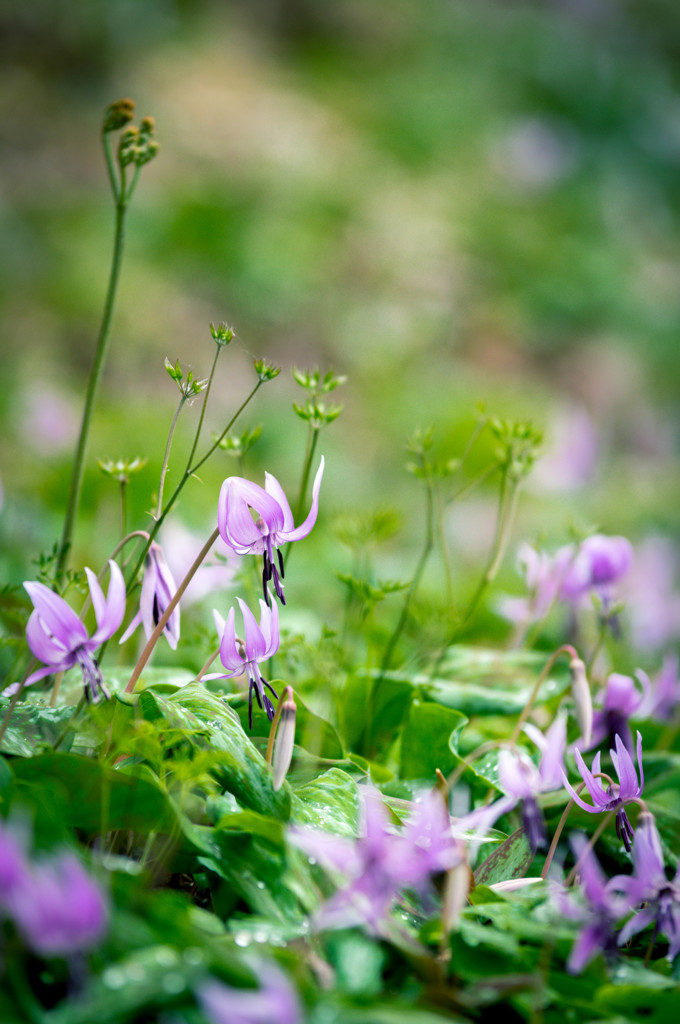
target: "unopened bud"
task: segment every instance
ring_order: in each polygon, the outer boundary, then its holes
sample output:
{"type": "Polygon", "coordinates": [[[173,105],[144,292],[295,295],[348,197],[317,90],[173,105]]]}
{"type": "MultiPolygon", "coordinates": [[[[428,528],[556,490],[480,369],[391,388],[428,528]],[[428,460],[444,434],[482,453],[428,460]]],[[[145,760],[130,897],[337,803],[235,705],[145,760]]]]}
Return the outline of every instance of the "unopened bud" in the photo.
{"type": "Polygon", "coordinates": [[[571,689],[576,719],[579,727],[583,746],[587,748],[590,744],[592,739],[593,711],[592,699],[584,662],[579,657],[573,657],[570,663],[571,689]]]}
{"type": "Polygon", "coordinates": [[[153,135],[155,128],[155,120],[152,116],[147,116],[142,119],[140,126],[140,133],[147,135],[153,135]]]}
{"type": "Polygon", "coordinates": [[[210,329],[213,340],[221,347],[229,344],[235,335],[234,329],[223,322],[220,322],[217,326],[212,323],[210,325],[210,329]]]}
{"type": "Polygon", "coordinates": [[[292,690],[287,686],[284,696],[284,700],[281,706],[277,731],[272,758],[273,778],[273,791],[278,791],[281,787],[286,776],[291,763],[294,745],[296,714],[296,706],[292,696],[292,690]]]}
{"type": "Polygon", "coordinates": [[[131,121],[134,115],[134,102],[128,98],[124,98],[111,104],[107,109],[104,116],[102,128],[104,133],[106,133],[120,129],[131,121]]]}
{"type": "Polygon", "coordinates": [[[474,879],[467,860],[464,856],[461,861],[448,871],[444,885],[442,919],[444,929],[447,935],[451,930],[457,926],[462,911],[466,904],[474,879]]]}

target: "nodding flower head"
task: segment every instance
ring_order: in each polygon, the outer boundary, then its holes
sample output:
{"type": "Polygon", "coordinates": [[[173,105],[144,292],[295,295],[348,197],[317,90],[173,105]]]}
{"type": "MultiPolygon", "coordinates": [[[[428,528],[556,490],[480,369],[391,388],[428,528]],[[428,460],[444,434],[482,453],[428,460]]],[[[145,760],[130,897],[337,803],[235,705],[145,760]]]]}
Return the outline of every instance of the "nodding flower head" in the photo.
{"type": "MultiPolygon", "coordinates": [[[[123,643],[129,638],[139,625],[143,625],[146,636],[150,637],[176,592],[176,584],[168,566],[161,546],[152,541],[145,559],[144,571],[139,610],[130,623],[119,642],[123,643]]],[[[180,617],[179,606],[175,606],[163,631],[171,648],[176,649],[180,633],[180,617]]]]}
{"type": "Polygon", "coordinates": [[[583,809],[591,813],[600,813],[616,810],[616,825],[617,833],[629,853],[634,832],[625,811],[625,804],[640,799],[644,784],[644,778],[641,757],[642,736],[637,732],[637,757],[639,772],[639,780],[631,757],[619,735],[615,737],[615,750],[609,751],[619,782],[608,781],[606,789],[600,777],[600,752],[596,754],[592,764],[592,770],[588,769],[578,749],[574,753],[578,769],[593,802],[589,804],[584,801],[567,780],[566,775],[563,776],[564,784],[571,798],[583,809]]]}
{"type": "Polygon", "coordinates": [[[295,527],[291,508],[281,486],[275,477],[266,472],[264,488],[241,477],[229,477],[223,482],[218,503],[218,528],[223,541],[239,555],[250,554],[263,554],[263,590],[265,601],[269,606],[268,582],[272,581],[277,598],[285,605],[283,589],[284,565],[279,545],[305,538],[311,531],[317,519],[319,491],[324,468],[323,456],[313,484],[311,509],[303,523],[295,527]]]}
{"type": "MultiPolygon", "coordinates": [[[[110,583],[106,599],[94,574],[89,568],[85,569],[98,627],[90,637],[84,624],[67,602],[44,584],[37,582],[24,582],[34,607],[26,628],[27,641],[33,655],[45,665],[29,676],[25,685],[29,685],[48,675],[81,665],[87,700],[96,700],[100,693],[108,697],[97,662],[93,655],[94,651],[114,634],[120,626],[125,612],[126,595],[124,579],[117,564],[110,559],[110,583]]],[[[18,689],[19,683],[5,688],[4,695],[10,695],[18,689]]]]}
{"type": "Polygon", "coordinates": [[[252,612],[241,598],[237,598],[243,617],[245,633],[245,640],[238,637],[235,630],[235,608],[231,608],[225,622],[216,610],[214,614],[217,629],[221,637],[220,658],[227,672],[208,675],[203,679],[230,678],[245,673],[249,682],[249,724],[252,729],[252,700],[254,692],[260,708],[264,710],[270,721],[274,718],[274,706],[264,691],[266,686],[278,700],[278,695],[274,689],[262,676],[259,665],[277,652],[279,644],[278,607],[274,601],[269,605],[260,599],[261,617],[259,627],[252,612]]]}

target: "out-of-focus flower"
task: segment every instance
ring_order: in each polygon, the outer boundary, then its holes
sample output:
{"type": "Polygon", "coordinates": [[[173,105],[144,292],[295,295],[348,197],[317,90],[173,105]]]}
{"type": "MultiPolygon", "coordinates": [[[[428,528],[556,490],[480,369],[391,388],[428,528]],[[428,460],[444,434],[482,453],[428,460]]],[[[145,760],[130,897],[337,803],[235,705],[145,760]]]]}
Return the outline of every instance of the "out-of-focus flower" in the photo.
{"type": "Polygon", "coordinates": [[[235,988],[213,979],[203,983],[197,990],[197,998],[208,1020],[213,1024],[271,1024],[275,1021],[279,1024],[301,1024],[303,1018],[299,997],[285,974],[272,963],[257,965],[257,973],[263,982],[258,989],[235,988]]]}
{"type": "Polygon", "coordinates": [[[512,752],[504,748],[500,751],[498,761],[499,782],[507,795],[522,801],[522,819],[530,846],[534,850],[544,845],[546,838],[544,819],[536,799],[538,794],[562,787],[563,762],[566,744],[566,718],[559,714],[545,734],[531,724],[525,725],[525,731],[543,754],[538,768],[522,751],[512,752]]]}
{"type": "Polygon", "coordinates": [[[626,804],[639,798],[643,790],[644,782],[643,768],[641,759],[642,737],[638,731],[637,736],[637,756],[639,772],[639,780],[631,757],[618,734],[615,738],[615,750],[609,750],[618,779],[618,783],[609,782],[606,789],[599,777],[600,773],[600,751],[594,758],[591,771],[587,767],[579,750],[575,750],[574,754],[579,772],[594,803],[589,804],[576,792],[563,773],[563,782],[571,798],[583,809],[591,813],[601,813],[616,810],[616,824],[617,834],[629,852],[631,848],[631,842],[634,833],[625,811],[626,804]]]}
{"type": "MultiPolygon", "coordinates": [[[[182,604],[185,608],[198,601],[207,595],[233,587],[235,577],[241,558],[218,537],[210,554],[200,566],[188,585],[182,598],[182,604]]],[[[205,536],[192,531],[174,518],[164,524],[162,533],[163,545],[168,565],[174,578],[182,580],[204,546],[205,536]]]]}
{"type": "Polygon", "coordinates": [[[51,385],[43,381],[32,384],[24,396],[23,408],[20,413],[21,423],[21,435],[33,450],[43,455],[50,453],[54,454],[71,449],[77,436],[79,420],[77,404],[51,385]]]}
{"type": "Polygon", "coordinates": [[[45,956],[65,955],[90,949],[102,939],[108,924],[108,905],[103,892],[72,853],[64,853],[53,859],[35,863],[11,892],[7,901],[8,910],[27,943],[39,954],[45,956]]]}
{"type": "Polygon", "coordinates": [[[664,660],[661,669],[651,681],[641,669],[637,674],[641,681],[645,680],[645,695],[638,710],[639,716],[643,718],[648,717],[664,722],[671,718],[680,705],[680,684],[678,654],[667,656],[664,660]]]}
{"type": "Polygon", "coordinates": [[[231,678],[245,673],[249,683],[249,724],[252,729],[252,698],[254,692],[260,708],[264,710],[270,721],[274,718],[274,706],[264,690],[265,685],[278,700],[278,694],[262,676],[259,665],[277,652],[280,643],[279,630],[278,607],[274,601],[270,606],[260,599],[261,617],[259,627],[252,612],[242,599],[237,598],[244,622],[245,640],[240,639],[235,633],[235,608],[230,608],[226,621],[214,610],[215,623],[221,637],[220,658],[227,672],[205,675],[204,679],[231,678]]]}
{"type": "Polygon", "coordinates": [[[642,691],[637,687],[634,678],[617,673],[609,674],[604,690],[602,706],[594,711],[592,739],[589,746],[596,746],[607,739],[613,740],[617,734],[621,737],[626,748],[632,754],[634,750],[629,719],[637,715],[643,718],[642,709],[650,699],[651,684],[645,673],[639,670],[636,675],[642,687],[642,691]]]}
{"type": "Polygon", "coordinates": [[[448,813],[439,793],[429,793],[417,808],[411,821],[401,833],[392,825],[380,792],[368,786],[362,789],[362,826],[360,838],[356,841],[308,829],[293,829],[290,834],[292,841],[306,853],[346,879],[346,883],[322,908],[315,921],[318,928],[344,928],[362,924],[376,934],[380,932],[400,892],[406,888],[421,892],[425,891],[430,874],[449,870],[466,858],[462,846],[453,838],[448,813]]]}
{"type": "Polygon", "coordinates": [[[629,541],[624,537],[595,534],[582,541],[561,583],[559,595],[562,600],[575,603],[594,592],[606,603],[612,599],[614,585],[624,577],[633,564],[633,549],[629,541]]]}
{"type": "Polygon", "coordinates": [[[238,554],[262,554],[264,563],[262,579],[265,601],[270,602],[268,583],[273,580],[275,592],[281,603],[285,604],[282,581],[284,574],[283,558],[279,550],[280,545],[302,539],[310,533],[316,521],[318,510],[319,491],[324,468],[323,456],[314,481],[310,512],[302,524],[294,528],[293,515],[283,489],[275,477],[265,473],[265,489],[241,477],[228,477],[221,487],[218,505],[218,528],[223,541],[238,554]],[[278,566],[274,560],[275,549],[277,554],[278,566]],[[251,509],[258,515],[253,519],[251,509]]]}
{"type": "MultiPolygon", "coordinates": [[[[142,623],[148,640],[176,592],[176,584],[168,566],[162,548],[156,542],[152,542],[145,558],[144,575],[142,584],[139,610],[131,621],[119,642],[124,643],[142,623]]],[[[176,649],[180,633],[180,610],[178,604],[172,612],[163,632],[171,648],[176,649]]]]}
{"type": "Polygon", "coordinates": [[[678,589],[678,549],[669,538],[652,535],[636,546],[635,561],[626,579],[624,597],[626,604],[625,615],[630,623],[632,644],[641,651],[658,651],[675,641],[680,635],[680,593],[678,589]]]}
{"type": "Polygon", "coordinates": [[[669,942],[668,959],[672,961],[680,951],[680,863],[672,880],[668,880],[659,836],[653,814],[643,810],[638,819],[633,849],[634,876],[616,876],[611,883],[622,889],[634,904],[642,904],[642,908],[624,925],[619,936],[619,945],[625,944],[632,936],[651,924],[655,925],[654,937],[660,933],[665,935],[669,942]]]}
{"type": "Polygon", "coordinates": [[[538,461],[531,478],[532,484],[546,491],[566,492],[578,489],[591,479],[595,471],[598,454],[598,444],[596,431],[591,418],[583,407],[574,407],[560,411],[555,418],[548,432],[549,443],[544,453],[538,461]]]}
{"type": "Polygon", "coordinates": [[[607,880],[585,837],[577,834],[570,839],[579,866],[580,884],[573,892],[576,897],[581,897],[580,903],[572,898],[572,893],[560,888],[552,891],[561,915],[580,922],[584,925],[573,946],[566,966],[569,973],[578,974],[601,952],[611,955],[616,949],[616,925],[631,909],[630,900],[616,891],[607,880]]]}
{"type": "MultiPolygon", "coordinates": [[[[27,686],[46,676],[79,665],[82,669],[86,697],[95,701],[100,693],[108,697],[97,662],[93,655],[94,651],[120,627],[125,611],[126,595],[124,579],[117,564],[110,559],[110,582],[106,600],[95,575],[89,568],[85,569],[97,623],[97,630],[90,637],[83,623],[66,601],[40,582],[24,582],[34,607],[26,631],[28,645],[34,655],[45,666],[30,675],[26,681],[27,686]]],[[[19,684],[13,684],[3,692],[9,696],[18,689],[19,684]]]]}
{"type": "Polygon", "coordinates": [[[500,611],[503,616],[511,621],[525,625],[539,621],[546,616],[560,595],[560,589],[576,554],[576,548],[571,545],[559,549],[554,556],[537,550],[527,543],[521,543],[518,553],[518,563],[524,574],[528,593],[527,598],[507,598],[500,604],[500,611]]]}

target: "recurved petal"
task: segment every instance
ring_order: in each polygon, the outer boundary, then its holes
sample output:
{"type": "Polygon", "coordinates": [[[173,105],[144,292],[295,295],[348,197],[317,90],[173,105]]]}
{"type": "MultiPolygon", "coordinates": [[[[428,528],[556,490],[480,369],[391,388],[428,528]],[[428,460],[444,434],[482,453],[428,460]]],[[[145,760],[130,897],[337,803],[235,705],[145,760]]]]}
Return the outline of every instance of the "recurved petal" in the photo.
{"type": "Polygon", "coordinates": [[[274,654],[278,649],[280,641],[279,630],[279,614],[277,602],[272,600],[271,607],[267,606],[264,601],[260,599],[261,614],[260,627],[265,643],[265,650],[263,658],[267,658],[274,654]]]}
{"type": "Polygon", "coordinates": [[[309,514],[301,525],[296,528],[289,531],[283,531],[280,535],[280,542],[296,541],[305,537],[310,533],[316,521],[318,513],[318,508],[319,492],[324,469],[325,461],[322,455],[319,468],[316,474],[313,486],[312,503],[309,514]]]}
{"type": "Polygon", "coordinates": [[[639,791],[637,775],[631,758],[623,743],[618,732],[615,737],[615,751],[610,751],[610,755],[619,779],[621,800],[639,795],[639,791]]]}
{"type": "Polygon", "coordinates": [[[242,599],[237,598],[243,617],[244,623],[246,656],[248,660],[256,661],[264,658],[266,650],[266,643],[262,632],[252,612],[247,605],[242,599]]]}
{"type": "MultiPolygon", "coordinates": [[[[599,773],[599,756],[594,759],[593,766],[595,773],[592,773],[587,767],[579,750],[575,749],[574,755],[579,772],[594,803],[597,807],[602,807],[610,802],[610,796],[606,793],[600,780],[595,778],[595,774],[599,773]]],[[[587,806],[581,801],[577,797],[577,801],[582,806],[587,806]]]]}
{"type": "Polygon", "coordinates": [[[121,625],[125,613],[126,601],[126,589],[122,572],[115,561],[109,559],[110,581],[107,596],[104,601],[103,593],[93,572],[89,568],[85,570],[88,580],[97,622],[97,628],[90,641],[91,646],[97,646],[112,636],[121,625]]]}
{"type": "Polygon", "coordinates": [[[294,527],[294,521],[292,512],[286,496],[278,480],[271,474],[265,471],[265,490],[276,502],[279,506],[281,510],[283,518],[281,529],[285,531],[291,531],[294,527]]]}
{"type": "Polygon", "coordinates": [[[218,504],[218,528],[223,540],[239,554],[251,552],[260,553],[263,549],[263,535],[279,531],[283,524],[283,512],[276,501],[260,486],[238,477],[230,477],[225,480],[221,489],[218,504]],[[263,521],[265,528],[261,530],[253,520],[250,509],[254,510],[263,521]]]}
{"type": "Polygon", "coordinates": [[[55,664],[61,661],[67,653],[67,647],[46,630],[44,623],[38,612],[34,610],[29,618],[26,629],[26,637],[30,650],[39,661],[49,665],[55,664]]]}
{"type": "Polygon", "coordinates": [[[226,620],[220,646],[220,658],[224,667],[233,672],[239,672],[243,670],[245,666],[245,659],[239,654],[236,640],[235,629],[235,609],[232,607],[229,612],[226,620]]]}
{"type": "Polygon", "coordinates": [[[24,586],[28,593],[34,606],[44,625],[46,632],[53,635],[67,649],[71,650],[88,639],[88,635],[84,625],[77,615],[64,599],[57,595],[44,584],[36,582],[25,582],[24,586]]]}

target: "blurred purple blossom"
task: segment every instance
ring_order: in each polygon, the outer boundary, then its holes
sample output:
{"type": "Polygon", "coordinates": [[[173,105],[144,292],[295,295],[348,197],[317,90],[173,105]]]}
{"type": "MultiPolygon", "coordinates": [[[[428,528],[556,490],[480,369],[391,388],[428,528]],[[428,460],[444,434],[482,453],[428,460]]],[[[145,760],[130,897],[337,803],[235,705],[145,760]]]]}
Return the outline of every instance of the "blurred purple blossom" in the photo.
{"type": "Polygon", "coordinates": [[[609,602],[613,596],[614,586],[626,575],[633,563],[633,547],[625,537],[594,534],[582,541],[561,583],[559,594],[561,600],[575,603],[594,592],[605,602],[609,602]]]}
{"type": "Polygon", "coordinates": [[[619,735],[629,753],[633,754],[634,749],[629,719],[635,716],[644,717],[643,708],[651,699],[651,684],[645,673],[639,670],[636,674],[642,689],[638,687],[632,677],[616,673],[609,674],[604,690],[599,696],[602,705],[594,711],[592,737],[589,746],[598,746],[607,739],[613,742],[615,735],[619,735]]]}
{"type": "Polygon", "coordinates": [[[550,440],[544,453],[537,463],[531,479],[534,485],[545,491],[566,492],[580,488],[592,478],[596,468],[599,451],[597,435],[592,419],[584,407],[574,406],[558,412],[548,431],[550,440]]]}
{"type": "Polygon", "coordinates": [[[626,603],[626,615],[630,623],[633,646],[643,651],[660,650],[680,637],[680,593],[678,589],[678,568],[679,562],[677,546],[670,539],[660,536],[651,536],[636,546],[635,561],[627,578],[624,595],[626,603]]]}
{"type": "Polygon", "coordinates": [[[652,718],[662,722],[667,722],[677,711],[680,704],[680,683],[678,654],[670,654],[664,659],[661,669],[651,681],[643,671],[639,670],[637,674],[641,681],[645,680],[645,695],[638,710],[639,716],[652,718]]]}
{"type": "MultiPolygon", "coordinates": [[[[134,632],[141,623],[148,640],[175,594],[177,588],[160,545],[152,541],[145,559],[139,610],[129,624],[119,642],[124,643],[134,632]]],[[[180,609],[177,605],[171,614],[163,632],[171,648],[176,649],[180,633],[180,609]]]]}
{"type": "Polygon", "coordinates": [[[52,385],[44,381],[32,383],[24,396],[24,406],[21,417],[21,434],[32,449],[43,456],[47,453],[54,454],[71,449],[77,438],[79,419],[76,402],[69,399],[52,385]]]}
{"type": "Polygon", "coordinates": [[[593,802],[589,804],[582,799],[569,782],[564,773],[563,782],[572,800],[586,811],[597,814],[616,810],[616,826],[617,834],[629,852],[631,848],[631,842],[634,833],[625,811],[626,804],[639,798],[643,790],[644,780],[642,761],[642,736],[637,732],[637,757],[639,773],[639,780],[631,757],[618,734],[615,737],[615,750],[610,750],[610,754],[618,779],[618,783],[609,782],[606,790],[600,778],[600,751],[596,755],[592,764],[592,770],[588,769],[579,750],[575,750],[574,754],[579,771],[593,802]]]}
{"type": "Polygon", "coordinates": [[[90,949],[102,939],[108,926],[108,905],[103,892],[72,853],[64,853],[52,859],[35,863],[12,890],[7,901],[7,907],[19,930],[32,949],[43,956],[61,956],[90,949]]]}
{"type": "MultiPolygon", "coordinates": [[[[185,608],[206,596],[234,586],[234,580],[241,558],[218,537],[210,555],[201,565],[190,582],[182,598],[182,603],[185,608]]],[[[188,529],[175,519],[164,523],[162,534],[167,563],[174,578],[182,580],[191,566],[205,543],[205,537],[188,529]]]]}
{"type": "Polygon", "coordinates": [[[282,580],[284,576],[283,558],[279,549],[280,545],[304,538],[311,532],[317,518],[319,493],[324,467],[323,456],[313,484],[311,509],[303,523],[295,527],[291,509],[282,487],[273,475],[265,472],[265,489],[241,477],[229,477],[223,483],[218,500],[218,528],[223,541],[238,554],[262,554],[264,561],[262,580],[265,602],[271,602],[267,584],[272,580],[277,597],[285,605],[282,580]],[[273,558],[276,549],[278,565],[273,558]],[[251,510],[258,515],[254,520],[251,510]]]}
{"type": "Polygon", "coordinates": [[[612,885],[617,885],[626,893],[633,904],[642,904],[642,908],[624,926],[619,936],[619,945],[623,945],[635,934],[651,924],[655,925],[654,937],[661,932],[669,941],[668,959],[673,960],[680,951],[680,863],[671,882],[667,877],[661,843],[654,816],[643,810],[638,819],[633,847],[634,874],[630,876],[618,876],[612,880],[612,885]]]}
{"type": "MultiPolygon", "coordinates": [[[[96,700],[100,693],[108,697],[94,651],[120,627],[125,612],[126,596],[124,579],[117,564],[110,559],[110,583],[106,599],[94,573],[85,567],[98,628],[90,637],[82,621],[66,601],[44,584],[37,582],[25,582],[24,585],[35,608],[29,619],[26,630],[28,645],[35,657],[46,666],[32,673],[25,682],[29,685],[45,676],[80,665],[85,686],[85,694],[88,699],[96,700]]],[[[5,695],[12,695],[20,685],[15,683],[3,690],[5,695]]]]}
{"type": "Polygon", "coordinates": [[[259,989],[236,988],[213,979],[203,983],[197,991],[197,998],[208,1020],[213,1024],[273,1024],[301,1024],[303,1017],[298,995],[285,974],[273,963],[257,965],[257,974],[263,980],[259,989]]]}
{"type": "Polygon", "coordinates": [[[566,966],[569,973],[578,974],[601,952],[612,955],[616,949],[616,928],[619,921],[629,912],[631,905],[630,899],[621,894],[609,883],[585,837],[580,834],[570,837],[580,876],[580,886],[568,891],[561,887],[553,890],[553,895],[561,916],[580,922],[583,926],[573,946],[566,966]]]}
{"type": "Polygon", "coordinates": [[[280,644],[278,608],[275,601],[268,605],[260,599],[261,617],[259,627],[252,612],[241,598],[237,599],[244,620],[245,640],[237,637],[235,630],[235,608],[230,608],[226,621],[214,610],[216,627],[221,637],[220,648],[220,659],[227,672],[207,675],[203,679],[230,678],[245,673],[249,683],[249,724],[252,729],[252,699],[255,692],[258,704],[266,713],[270,721],[274,718],[274,706],[264,690],[265,685],[278,700],[278,694],[262,676],[259,665],[275,654],[280,644]]]}
{"type": "Polygon", "coordinates": [[[522,801],[522,820],[532,851],[545,844],[546,836],[544,818],[536,800],[537,794],[560,788],[562,784],[563,764],[566,745],[566,717],[558,715],[545,734],[531,724],[525,725],[525,731],[541,752],[542,756],[538,768],[523,751],[512,752],[506,749],[500,751],[498,761],[499,781],[506,795],[522,801]]]}
{"type": "Polygon", "coordinates": [[[344,928],[362,924],[375,934],[380,933],[400,892],[406,888],[425,894],[431,874],[451,869],[465,858],[463,847],[452,835],[450,819],[440,793],[428,793],[420,804],[416,805],[412,819],[401,832],[393,826],[387,809],[379,792],[371,786],[362,787],[362,824],[360,838],[354,840],[308,829],[296,828],[290,834],[292,841],[310,856],[314,857],[324,866],[345,877],[346,883],[322,908],[315,920],[317,928],[344,928]]]}

